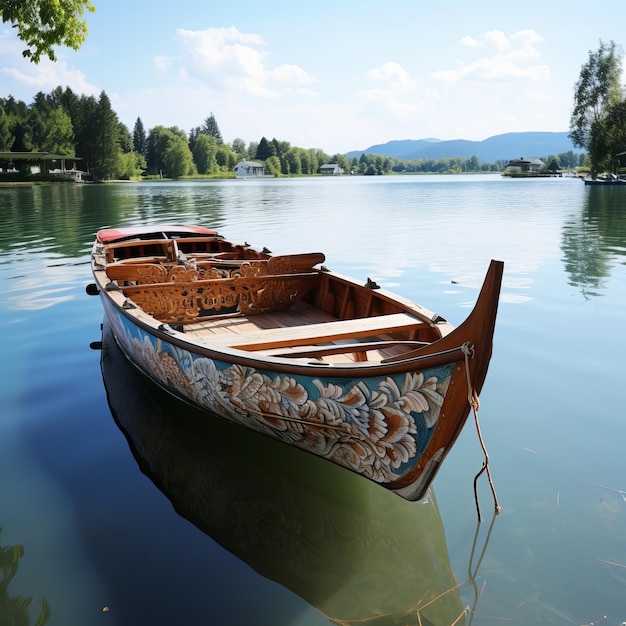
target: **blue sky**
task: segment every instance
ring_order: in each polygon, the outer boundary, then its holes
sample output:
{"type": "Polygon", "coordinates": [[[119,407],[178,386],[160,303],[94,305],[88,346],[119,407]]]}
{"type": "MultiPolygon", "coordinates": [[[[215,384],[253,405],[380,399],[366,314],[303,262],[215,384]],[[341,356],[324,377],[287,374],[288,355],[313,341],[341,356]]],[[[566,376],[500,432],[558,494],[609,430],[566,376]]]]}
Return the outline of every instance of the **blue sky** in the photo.
{"type": "Polygon", "coordinates": [[[93,0],[97,13],[88,15],[89,37],[78,53],[60,47],[56,64],[46,59],[34,66],[21,57],[22,45],[8,25],[0,25],[0,94],[30,103],[37,91],[49,92],[58,85],[89,95],[106,91],[118,116],[131,129],[139,116],[147,130],[157,125],[174,126],[190,131],[213,112],[225,141],[240,137],[247,142],[275,138],[306,148],[320,148],[329,154],[358,150],[391,140],[428,138],[481,140],[500,133],[526,131],[568,131],[574,85],[590,50],[597,50],[600,39],[626,46],[626,14],[622,0],[607,0],[595,10],[588,2],[548,3],[448,2],[347,0],[331,2],[231,2],[135,0],[93,0]]]}

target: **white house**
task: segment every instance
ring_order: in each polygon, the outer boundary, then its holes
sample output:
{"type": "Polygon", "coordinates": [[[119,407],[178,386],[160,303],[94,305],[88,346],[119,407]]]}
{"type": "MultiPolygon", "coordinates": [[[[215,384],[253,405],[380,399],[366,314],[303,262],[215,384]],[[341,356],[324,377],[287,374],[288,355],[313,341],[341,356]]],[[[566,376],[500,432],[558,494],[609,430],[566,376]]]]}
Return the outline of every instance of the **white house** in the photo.
{"type": "Polygon", "coordinates": [[[328,164],[322,165],[319,169],[320,174],[325,175],[340,175],[344,173],[344,170],[337,164],[332,164],[328,164]]]}
{"type": "Polygon", "coordinates": [[[252,177],[261,177],[265,176],[265,168],[263,164],[256,162],[250,162],[245,160],[241,161],[233,168],[237,178],[252,177]]]}

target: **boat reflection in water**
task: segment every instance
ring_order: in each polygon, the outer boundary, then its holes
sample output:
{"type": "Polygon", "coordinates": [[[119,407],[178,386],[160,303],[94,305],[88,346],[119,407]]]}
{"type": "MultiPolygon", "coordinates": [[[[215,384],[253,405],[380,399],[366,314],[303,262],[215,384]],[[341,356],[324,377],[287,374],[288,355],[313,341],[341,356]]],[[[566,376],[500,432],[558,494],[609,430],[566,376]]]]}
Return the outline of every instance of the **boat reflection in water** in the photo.
{"type": "Polygon", "coordinates": [[[219,419],[209,421],[191,407],[175,399],[138,373],[122,354],[105,324],[103,333],[102,372],[112,414],[124,434],[141,469],[169,499],[178,513],[260,574],[285,586],[336,623],[349,624],[364,621],[379,624],[463,624],[472,617],[465,612],[449,560],[443,526],[433,491],[420,503],[411,503],[350,472],[307,453],[275,441],[253,431],[219,419]]]}

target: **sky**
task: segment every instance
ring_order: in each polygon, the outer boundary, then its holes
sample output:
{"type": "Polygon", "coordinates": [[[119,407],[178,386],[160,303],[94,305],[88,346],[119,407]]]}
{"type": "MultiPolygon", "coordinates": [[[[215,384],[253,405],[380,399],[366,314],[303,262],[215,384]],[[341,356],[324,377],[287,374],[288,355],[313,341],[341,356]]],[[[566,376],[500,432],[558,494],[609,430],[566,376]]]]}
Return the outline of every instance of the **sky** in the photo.
{"type": "Polygon", "coordinates": [[[275,138],[303,148],[318,148],[330,155],[366,148],[393,140],[431,138],[480,140],[506,132],[568,131],[574,87],[590,50],[597,50],[601,40],[626,46],[626,14],[622,0],[604,0],[601,10],[593,10],[588,2],[544,3],[462,2],[343,0],[331,2],[278,2],[273,0],[228,2],[140,0],[92,0],[97,12],[86,14],[90,34],[79,51],[59,47],[55,64],[46,59],[34,66],[20,55],[24,47],[8,24],[0,25],[0,97],[10,96],[30,104],[38,91],[48,93],[60,85],[81,94],[98,96],[104,89],[121,121],[132,131],[138,116],[147,131],[157,125],[178,127],[188,132],[213,113],[225,142],[238,138],[248,142],[275,138]]]}

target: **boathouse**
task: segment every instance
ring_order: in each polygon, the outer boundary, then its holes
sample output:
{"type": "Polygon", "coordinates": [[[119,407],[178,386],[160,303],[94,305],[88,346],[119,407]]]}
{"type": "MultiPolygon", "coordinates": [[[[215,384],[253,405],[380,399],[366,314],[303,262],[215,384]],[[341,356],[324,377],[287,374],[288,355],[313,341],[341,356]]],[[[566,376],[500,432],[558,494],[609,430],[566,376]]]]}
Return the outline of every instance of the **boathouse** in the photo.
{"type": "Polygon", "coordinates": [[[328,164],[322,165],[319,169],[319,173],[323,175],[341,175],[345,172],[339,165],[335,163],[330,163],[332,164],[328,164]]]}
{"type": "Polygon", "coordinates": [[[233,169],[235,173],[236,177],[240,178],[251,177],[261,177],[265,176],[265,166],[261,163],[255,162],[251,162],[244,159],[238,163],[233,169]]]}
{"type": "Polygon", "coordinates": [[[0,152],[0,174],[14,174],[20,172],[28,174],[38,174],[51,175],[57,178],[65,180],[72,180],[76,182],[81,182],[84,172],[77,168],[77,163],[83,159],[77,157],[73,157],[42,152],[0,152]]]}

